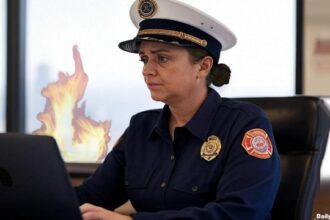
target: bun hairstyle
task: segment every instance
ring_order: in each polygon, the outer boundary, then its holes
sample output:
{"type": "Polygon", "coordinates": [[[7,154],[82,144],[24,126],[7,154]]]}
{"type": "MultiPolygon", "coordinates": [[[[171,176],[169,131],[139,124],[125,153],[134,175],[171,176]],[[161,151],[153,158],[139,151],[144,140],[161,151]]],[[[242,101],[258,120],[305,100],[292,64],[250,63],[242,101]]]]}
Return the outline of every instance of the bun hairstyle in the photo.
{"type": "Polygon", "coordinates": [[[224,63],[220,63],[213,66],[209,74],[207,80],[209,86],[212,82],[212,84],[217,87],[221,87],[222,85],[227,84],[229,83],[231,71],[229,67],[225,64],[224,63]]]}
{"type": "MultiPolygon", "coordinates": [[[[221,87],[222,85],[227,84],[229,83],[231,71],[228,65],[224,64],[225,63],[222,63],[218,64],[213,64],[213,65],[207,77],[207,86],[209,86],[212,84],[217,87],[221,87]]],[[[192,63],[196,63],[206,56],[210,56],[210,54],[205,50],[201,48],[197,47],[187,47],[187,49],[190,55],[192,63]]]]}

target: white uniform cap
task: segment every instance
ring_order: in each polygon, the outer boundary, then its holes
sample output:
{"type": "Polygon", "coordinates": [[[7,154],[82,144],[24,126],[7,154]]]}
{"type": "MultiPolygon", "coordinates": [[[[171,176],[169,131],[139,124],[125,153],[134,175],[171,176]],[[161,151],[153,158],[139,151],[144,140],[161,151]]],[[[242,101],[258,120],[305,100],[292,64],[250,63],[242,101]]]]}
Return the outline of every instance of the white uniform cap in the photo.
{"type": "MultiPolygon", "coordinates": [[[[236,37],[232,31],[219,21],[207,14],[202,11],[187,4],[176,0],[136,0],[133,4],[130,9],[130,17],[134,25],[138,28],[141,21],[145,19],[167,19],[181,22],[190,25],[203,31],[207,33],[212,36],[220,42],[222,46],[222,50],[226,50],[229,49],[235,45],[237,40],[236,37]],[[156,7],[150,16],[144,16],[141,12],[141,7],[146,7],[146,10],[156,7]]],[[[151,14],[148,11],[147,14],[151,14]]]]}
{"type": "Polygon", "coordinates": [[[124,41],[119,43],[119,47],[124,50],[129,52],[138,53],[140,41],[153,41],[170,43],[182,46],[195,46],[203,48],[211,54],[217,64],[219,60],[221,50],[226,50],[232,47],[236,44],[236,37],[226,26],[217,20],[198,9],[177,0],[136,0],[130,8],[130,16],[133,23],[139,30],[137,36],[131,40],[124,41]]]}

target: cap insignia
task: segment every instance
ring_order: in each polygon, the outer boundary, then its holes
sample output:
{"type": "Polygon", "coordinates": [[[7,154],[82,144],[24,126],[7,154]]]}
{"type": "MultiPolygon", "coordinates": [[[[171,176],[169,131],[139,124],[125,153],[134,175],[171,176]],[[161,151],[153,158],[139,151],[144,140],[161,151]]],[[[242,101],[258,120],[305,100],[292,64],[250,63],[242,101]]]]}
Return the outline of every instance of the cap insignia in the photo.
{"type": "Polygon", "coordinates": [[[220,139],[216,136],[214,135],[210,135],[212,136],[209,136],[207,141],[203,143],[200,153],[201,157],[207,161],[210,161],[217,157],[219,155],[221,148],[221,143],[220,139]]]}
{"type": "Polygon", "coordinates": [[[248,154],[255,157],[262,159],[267,159],[271,157],[273,149],[272,144],[267,133],[262,129],[258,128],[256,128],[250,130],[246,132],[244,136],[241,144],[248,154]]]}
{"type": "Polygon", "coordinates": [[[147,19],[145,18],[150,18],[156,13],[157,9],[157,5],[155,1],[153,0],[140,0],[139,3],[138,8],[138,12],[141,18],[147,19]]]}

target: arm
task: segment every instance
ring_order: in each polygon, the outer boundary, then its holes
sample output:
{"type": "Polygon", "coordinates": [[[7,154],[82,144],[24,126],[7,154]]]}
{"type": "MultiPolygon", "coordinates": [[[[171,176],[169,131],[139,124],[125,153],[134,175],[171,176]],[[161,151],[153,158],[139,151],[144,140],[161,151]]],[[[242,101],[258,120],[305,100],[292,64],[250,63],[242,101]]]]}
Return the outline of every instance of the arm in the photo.
{"type": "Polygon", "coordinates": [[[125,133],[118,143],[107,156],[103,163],[97,169],[92,176],[86,179],[81,186],[75,188],[78,199],[80,204],[89,203],[106,208],[106,209],[113,210],[122,204],[127,201],[127,197],[124,185],[124,165],[125,167],[123,145],[125,141],[125,133]]]}

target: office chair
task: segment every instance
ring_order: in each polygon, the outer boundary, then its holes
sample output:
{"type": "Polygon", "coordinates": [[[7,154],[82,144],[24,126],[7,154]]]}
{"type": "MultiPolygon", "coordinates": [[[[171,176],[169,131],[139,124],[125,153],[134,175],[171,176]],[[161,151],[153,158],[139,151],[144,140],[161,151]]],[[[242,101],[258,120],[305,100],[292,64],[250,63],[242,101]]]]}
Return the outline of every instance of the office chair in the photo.
{"type": "Polygon", "coordinates": [[[262,108],[267,114],[272,124],[273,128],[276,145],[280,155],[282,175],[280,186],[272,211],[272,219],[308,220],[312,219],[312,212],[315,193],[318,187],[320,179],[320,168],[327,144],[330,122],[330,115],[329,110],[323,100],[317,97],[305,96],[295,96],[291,97],[271,97],[249,98],[237,98],[241,101],[254,103],[262,108]]]}

